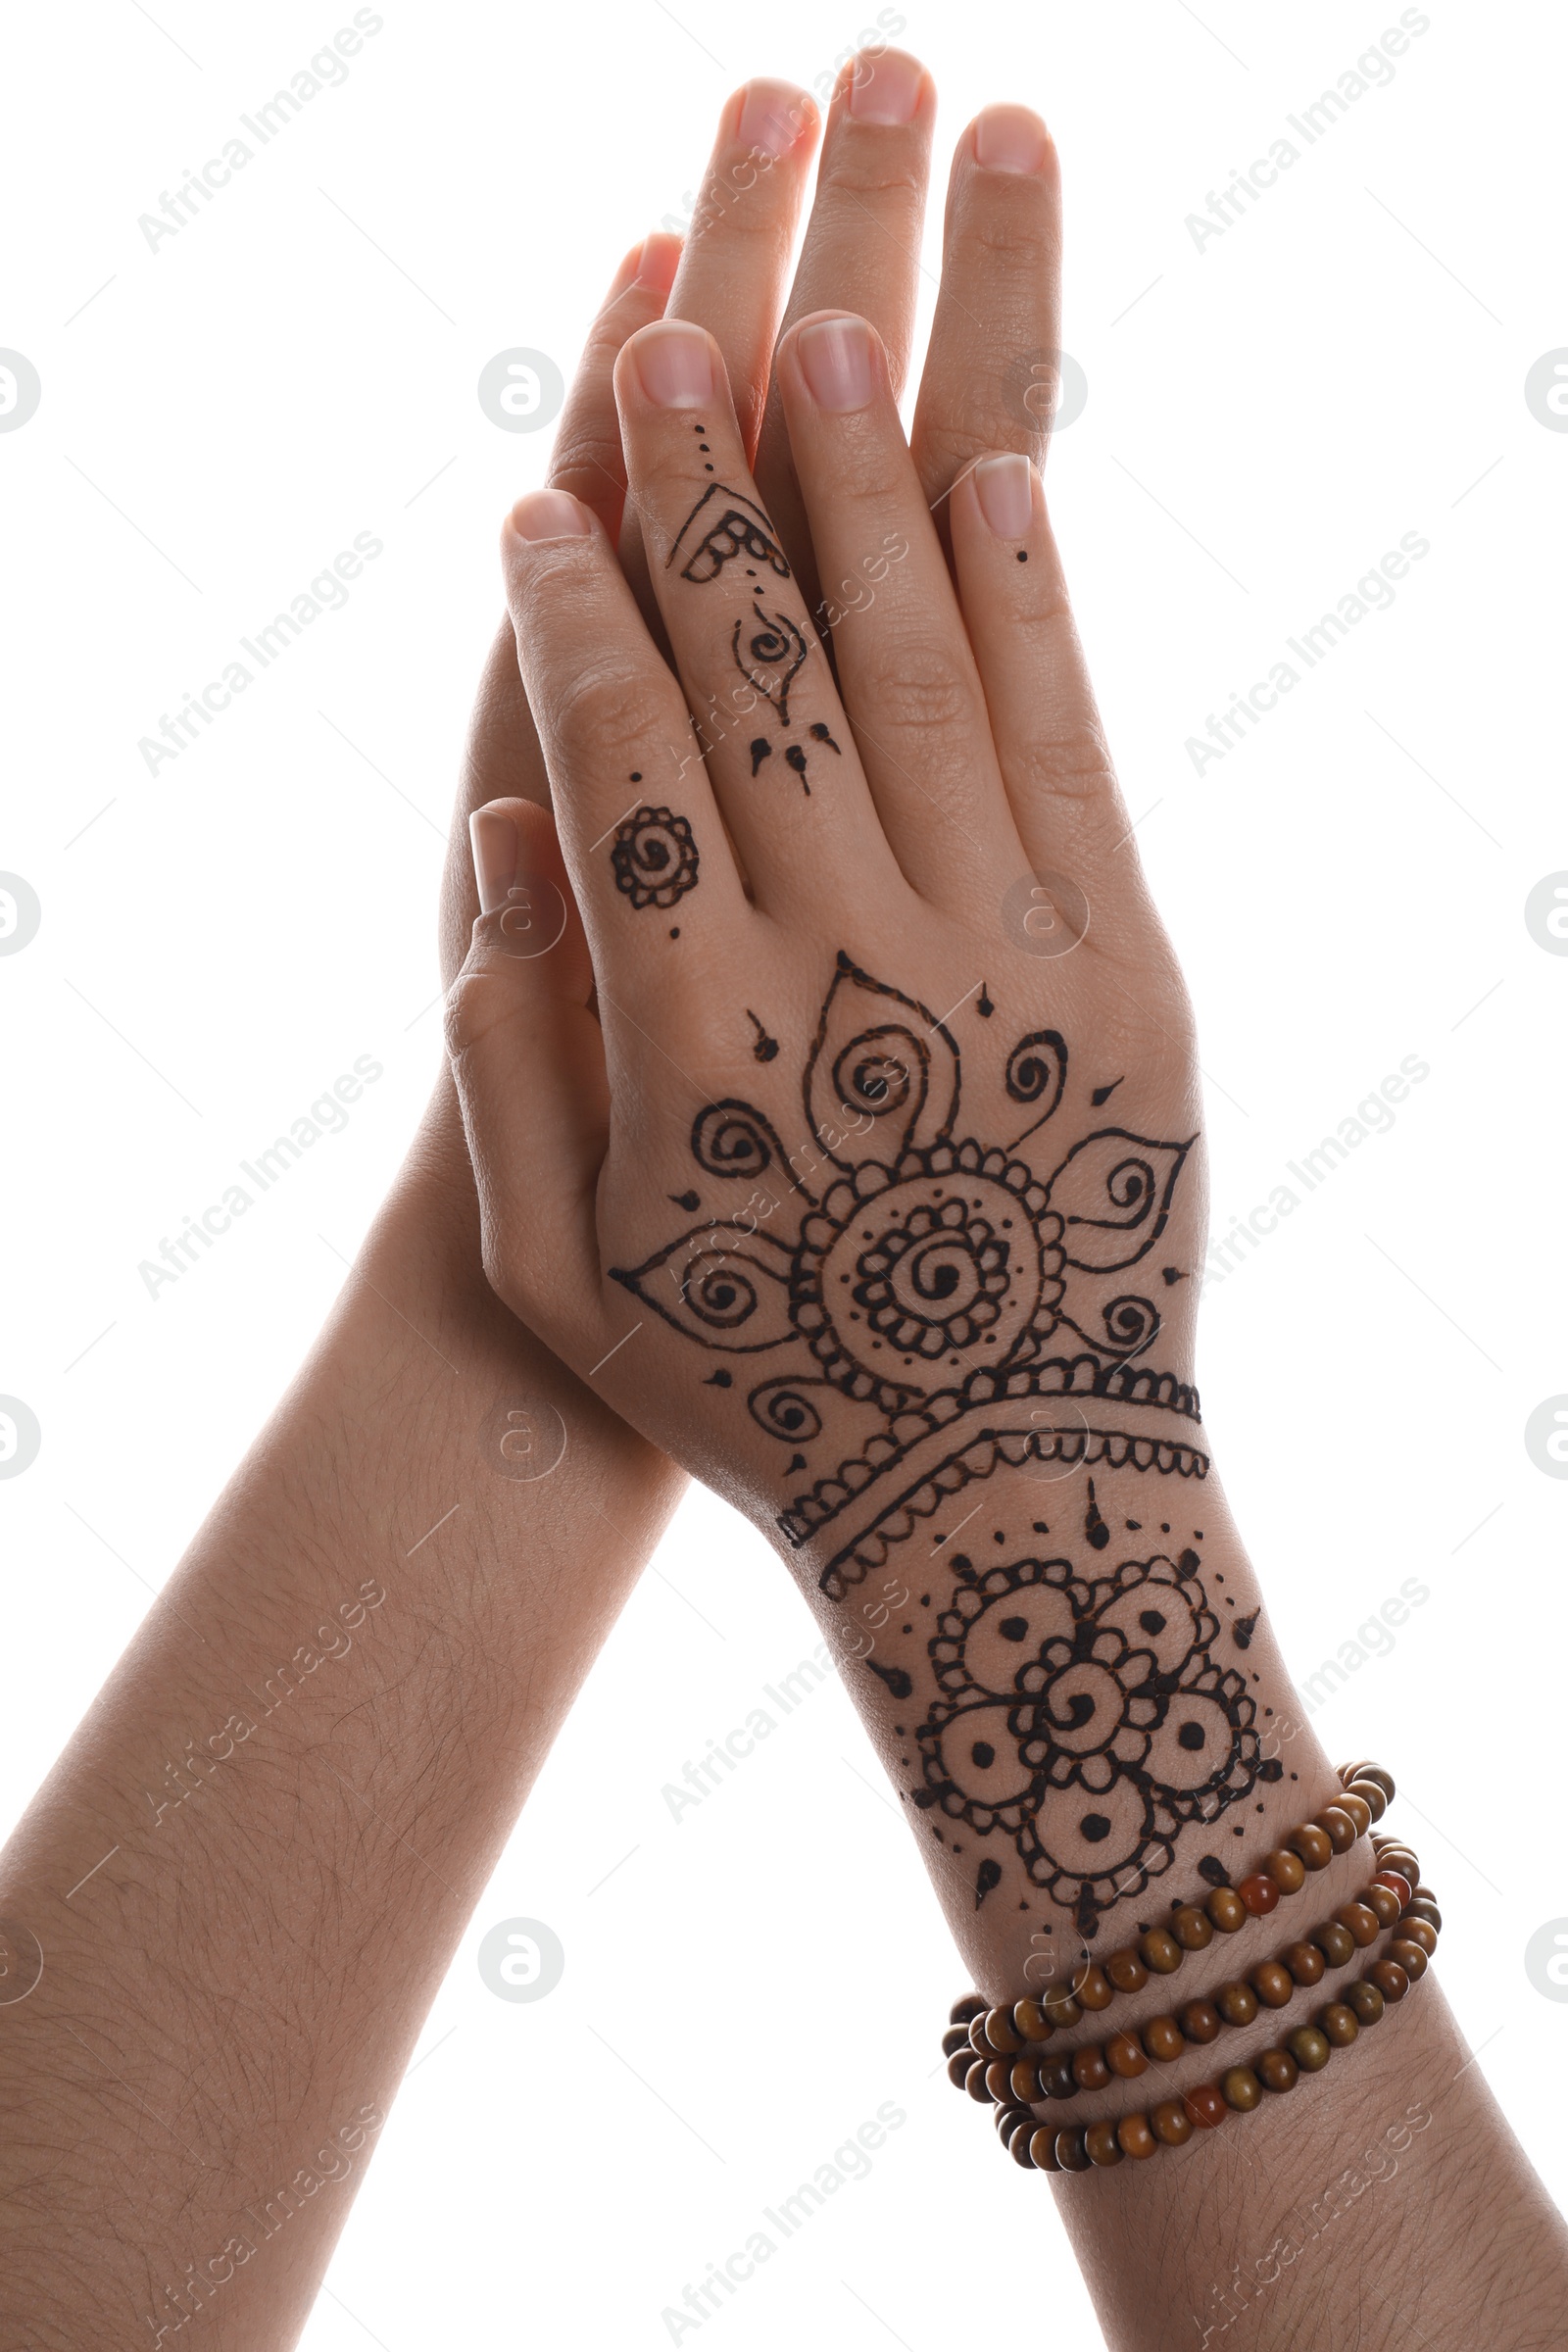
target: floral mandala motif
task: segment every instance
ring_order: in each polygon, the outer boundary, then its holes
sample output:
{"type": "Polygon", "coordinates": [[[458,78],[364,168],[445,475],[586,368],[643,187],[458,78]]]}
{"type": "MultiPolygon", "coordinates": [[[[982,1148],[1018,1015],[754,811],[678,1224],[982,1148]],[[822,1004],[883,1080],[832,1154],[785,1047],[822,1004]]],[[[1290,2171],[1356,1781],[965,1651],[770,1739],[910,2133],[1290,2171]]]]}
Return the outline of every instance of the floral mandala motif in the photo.
{"type": "Polygon", "coordinates": [[[1081,1932],[1092,1936],[1099,1912],[1167,1869],[1179,1832],[1191,1821],[1210,1822],[1271,1773],[1260,1762],[1253,1704],[1241,1674],[1218,1667],[1209,1653],[1219,1630],[1188,1549],[1176,1563],[1163,1556],[1122,1563],[1109,1577],[1085,1576],[1064,1559],[1027,1559],[980,1572],[962,1558],[954,1561],[959,1580],[928,1647],[940,1691],[916,1735],[925,1776],[913,1801],[964,1822],[981,1837],[999,1829],[1011,1838],[1031,1882],[1076,1911],[1081,1932]]]}
{"type": "Polygon", "coordinates": [[[946,1021],[840,954],[801,1076],[808,1148],[788,1154],[768,1115],[742,1100],[710,1102],[692,1124],[691,1156],[721,1191],[704,1221],[614,1277],[690,1341],[729,1355],[778,1351],[781,1359],[746,1398],[754,1423],[792,1449],[784,1473],[814,1480],[777,1515],[788,1540],[802,1544],[855,1508],[847,1539],[820,1573],[822,1589],[838,1599],[956,1485],[1021,1460],[1098,1461],[1200,1478],[1208,1465],[1180,1425],[1198,1420],[1194,1391],[1138,1363],[1161,1330],[1155,1298],[1127,1288],[1125,1271],[1146,1258],[1162,1233],[1191,1142],[1156,1142],[1118,1125],[1093,1129],[1064,1151],[1042,1149],[1068,1085],[1068,1045],[1056,1029],[1031,1030],[998,1060],[991,1094],[1008,1109],[1000,1137],[959,1128],[960,1053],[946,1021]]]}
{"type": "Polygon", "coordinates": [[[652,906],[667,909],[697,884],[699,856],[689,821],[664,808],[643,807],[617,828],[611,855],[617,889],[637,909],[652,906]]]}

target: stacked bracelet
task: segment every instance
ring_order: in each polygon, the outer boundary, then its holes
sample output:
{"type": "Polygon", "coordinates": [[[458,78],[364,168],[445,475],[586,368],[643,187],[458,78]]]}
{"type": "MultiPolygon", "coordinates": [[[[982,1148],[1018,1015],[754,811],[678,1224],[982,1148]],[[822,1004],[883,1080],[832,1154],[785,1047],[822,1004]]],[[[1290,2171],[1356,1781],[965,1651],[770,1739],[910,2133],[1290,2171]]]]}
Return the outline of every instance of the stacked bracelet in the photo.
{"type": "MultiPolygon", "coordinates": [[[[955,2005],[944,2046],[950,2079],[978,2099],[1004,2096],[999,2062],[1010,2063],[1080,2021],[1086,2011],[1102,2012],[1119,1995],[1143,1989],[1152,1975],[1173,1975],[1190,1951],[1206,1948],[1216,1935],[1235,1934],[1251,1919],[1266,1916],[1379,1821],[1396,1792],[1393,1777],[1377,1765],[1361,1763],[1339,1770],[1344,1793],[1310,1821],[1298,1826],[1240,1883],[1214,1886],[1201,1903],[1175,1903],[1167,1925],[1144,1931],[1137,1942],[1078,1971],[1072,1984],[1044,1995],[990,2009],[975,1995],[955,2005]]],[[[1412,1855],[1404,1876],[1412,1886],[1419,1874],[1412,1855]]]]}
{"type": "Polygon", "coordinates": [[[956,2004],[943,2045],[951,2081],[995,2109],[999,2132],[1021,2167],[1053,2171],[1081,2171],[1146,2157],[1261,2104],[1264,2091],[1283,2092],[1382,2018],[1387,2002],[1399,2000],[1427,1967],[1443,1921],[1411,1848],[1400,1840],[1374,1835],[1375,1871],[1360,1893],[1315,1930],[1206,1997],[1096,2044],[1083,2043],[1051,2059],[1041,2052],[1045,2041],[1156,1976],[1173,1974],[1187,1954],[1271,1911],[1379,1821],[1396,1791],[1391,1775],[1364,1761],[1339,1769],[1344,1794],[1311,1821],[1300,1825],[1239,1886],[1216,1886],[1201,1905],[1173,1903],[1169,1926],[1144,1931],[1137,1944],[1080,1969],[1071,1986],[996,2008],[972,1994],[956,2004]],[[1077,2128],[1039,2123],[1031,2106],[1138,2076],[1256,2018],[1259,2007],[1279,2008],[1393,1929],[1386,1950],[1353,1984],[1252,2063],[1230,2066],[1217,2083],[1199,2084],[1182,2098],[1157,2102],[1150,2112],[1077,2128]]]}

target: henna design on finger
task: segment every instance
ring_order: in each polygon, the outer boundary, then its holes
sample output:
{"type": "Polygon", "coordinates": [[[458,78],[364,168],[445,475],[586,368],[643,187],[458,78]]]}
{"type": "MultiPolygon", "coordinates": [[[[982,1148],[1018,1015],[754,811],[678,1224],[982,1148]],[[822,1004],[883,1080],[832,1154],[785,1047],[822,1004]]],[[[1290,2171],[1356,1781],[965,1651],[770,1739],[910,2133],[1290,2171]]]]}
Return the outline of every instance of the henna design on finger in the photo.
{"type": "Polygon", "coordinates": [[[786,762],[801,779],[804,791],[808,797],[810,793],[810,787],[806,778],[807,757],[802,747],[793,744],[786,747],[784,756],[786,762]]]}
{"type": "Polygon", "coordinates": [[[771,756],[772,748],[765,737],[760,736],[752,740],[750,747],[751,774],[755,778],[762,760],[771,756]]]}
{"type": "Polygon", "coordinates": [[[735,621],[731,644],[732,657],[743,677],[774,707],[781,726],[789,726],[788,697],[792,683],[807,658],[808,643],[800,627],[787,612],[766,613],[754,595],[751,622],[753,631],[746,640],[743,659],[742,637],[749,624],[745,615],[735,621]]]}
{"type": "Polygon", "coordinates": [[[617,891],[628,897],[634,909],[652,906],[668,909],[698,884],[699,855],[688,820],[663,808],[643,807],[617,828],[611,854],[617,891]]]}
{"type": "Polygon", "coordinates": [[[842,756],[838,745],[824,722],[811,722],[808,732],[813,740],[833,750],[836,755],[842,756]]]}
{"type": "Polygon", "coordinates": [[[757,1035],[753,1048],[754,1058],[760,1062],[765,1063],[775,1059],[780,1050],[778,1042],[769,1035],[755,1013],[748,1009],[747,1017],[754,1025],[757,1035]]]}
{"type": "Polygon", "coordinates": [[[672,566],[696,524],[703,524],[679,575],[694,584],[705,585],[719,577],[726,564],[745,556],[755,564],[765,564],[780,579],[793,576],[765,512],[751,499],[715,480],[708,484],[677,533],[665,565],[672,566]]]}

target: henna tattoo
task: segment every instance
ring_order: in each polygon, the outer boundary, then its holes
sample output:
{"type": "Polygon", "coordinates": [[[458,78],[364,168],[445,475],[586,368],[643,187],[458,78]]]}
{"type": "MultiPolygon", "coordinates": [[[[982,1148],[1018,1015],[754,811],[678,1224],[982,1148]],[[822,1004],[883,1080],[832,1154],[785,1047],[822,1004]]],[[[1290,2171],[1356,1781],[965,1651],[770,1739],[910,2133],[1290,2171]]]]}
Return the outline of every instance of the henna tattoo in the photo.
{"type": "Polygon", "coordinates": [[[945,1020],[841,954],[802,1068],[802,1110],[819,1152],[786,1153],[770,1118],[742,1100],[712,1102],[694,1120],[691,1152],[706,1174],[753,1187],[751,1198],[612,1276],[701,1347],[781,1353],[776,1371],[747,1399],[754,1422],[790,1448],[790,1469],[813,1472],[777,1522],[794,1546],[836,1538],[817,1582],[831,1599],[844,1597],[966,1485],[1009,1468],[1038,1476],[1049,1466],[1123,1467],[1200,1481],[1209,1466],[1195,1438],[1200,1402],[1192,1387],[1136,1361],[1159,1337],[1160,1314],[1124,1280],[1161,1235],[1193,1139],[1160,1142],[1120,1127],[1100,1129],[1050,1154],[1040,1147],[1065,1092],[1069,1051],[1058,1030],[1030,1031],[992,1066],[987,1100],[1003,1100],[1013,1115],[987,1136],[960,1130],[960,1052],[945,1020]]]}
{"type": "Polygon", "coordinates": [[[770,1037],[757,1015],[748,1009],[747,1016],[757,1030],[757,1037],[753,1047],[753,1057],[763,1064],[774,1059],[780,1051],[778,1041],[770,1037]]]}
{"type": "Polygon", "coordinates": [[[688,820],[663,808],[643,807],[617,828],[611,854],[617,891],[628,897],[633,907],[670,907],[698,884],[699,855],[688,820]]]}
{"type": "Polygon", "coordinates": [[[750,746],[751,773],[754,780],[762,760],[771,756],[772,748],[765,737],[753,738],[750,746]]]}
{"type": "Polygon", "coordinates": [[[806,778],[807,757],[804,751],[800,746],[792,744],[786,747],[784,756],[786,762],[800,778],[805,792],[809,797],[810,787],[806,778]]]}
{"type": "Polygon", "coordinates": [[[833,750],[837,755],[842,756],[838,745],[824,722],[811,722],[808,732],[813,740],[833,750]]]}
{"type": "MultiPolygon", "coordinates": [[[[1103,1911],[1170,1867],[1177,1836],[1191,1821],[1210,1822],[1249,1794],[1263,1772],[1254,1707],[1241,1674],[1218,1667],[1211,1654],[1219,1628],[1191,1550],[1123,1562],[1110,1573],[1064,1557],[1021,1559],[984,1570],[956,1554],[956,1582],[927,1645],[938,1692],[915,1734],[923,1777],[912,1801],[985,1837],[998,1830],[1010,1839],[1031,1884],[1075,1910],[1079,1933],[1092,1937],[1103,1911]]],[[[1224,1867],[1209,1857],[1203,1876],[1225,1884],[1224,1867]]]]}
{"type": "Polygon", "coordinates": [[[979,1910],[985,1898],[1002,1881],[1002,1865],[993,1857],[986,1857],[980,1862],[976,1875],[975,1909],[979,1910]]]}
{"type": "Polygon", "coordinates": [[[755,625],[742,651],[742,636],[749,623],[744,615],[735,622],[731,643],[732,658],[743,678],[775,709],[781,727],[789,726],[788,697],[793,681],[807,659],[808,643],[800,627],[786,612],[765,613],[754,595],[751,620],[755,625]]]}
{"type": "Polygon", "coordinates": [[[1109,1084],[1096,1088],[1091,1096],[1092,1106],[1096,1108],[1102,1107],[1105,1102],[1123,1081],[1119,1078],[1109,1084]]]}
{"type": "Polygon", "coordinates": [[[1231,1630],[1236,1646],[1244,1651],[1250,1648],[1260,1612],[1255,1609],[1250,1613],[1234,1620],[1231,1630]]]}
{"type": "Polygon", "coordinates": [[[680,576],[700,586],[717,578],[727,563],[745,556],[754,564],[765,564],[779,578],[789,579],[792,573],[765,513],[751,499],[716,480],[707,485],[677,533],[665,565],[672,565],[696,524],[705,523],[681,568],[680,576]]]}
{"type": "Polygon", "coordinates": [[[980,1018],[990,1018],[996,1010],[995,1003],[990,999],[987,987],[983,981],[980,995],[977,1001],[976,1008],[980,1018]]]}

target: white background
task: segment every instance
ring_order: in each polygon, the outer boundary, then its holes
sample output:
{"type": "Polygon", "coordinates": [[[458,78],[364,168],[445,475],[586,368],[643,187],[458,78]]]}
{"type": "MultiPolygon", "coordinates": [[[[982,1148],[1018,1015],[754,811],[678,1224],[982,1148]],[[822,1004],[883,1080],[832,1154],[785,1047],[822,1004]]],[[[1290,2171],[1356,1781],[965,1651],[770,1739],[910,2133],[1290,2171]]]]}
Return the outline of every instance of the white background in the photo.
{"type": "MultiPolygon", "coordinates": [[[[1371,0],[1289,12],[1227,0],[1124,0],[1113,9],[908,3],[904,36],[938,75],[942,152],[989,98],[1037,103],[1060,141],[1069,204],[1065,346],[1088,372],[1089,404],[1052,455],[1053,508],[1146,859],[1192,982],[1203,1039],[1217,1230],[1253,1206],[1406,1055],[1431,1076],[1208,1299],[1199,1370],[1218,1455],[1293,1665],[1309,1674],[1412,1575],[1431,1596],[1317,1717],[1332,1751],[1385,1758],[1446,1915],[1442,1977],[1529,2152],[1561,2197],[1567,2015],[1526,1981],[1526,1938],[1568,1908],[1560,1805],[1565,1485],[1527,1458],[1526,1416],[1567,1387],[1561,1018],[1568,965],[1526,932],[1527,892],[1568,862],[1560,720],[1567,441],[1526,408],[1526,370],[1568,338],[1562,261],[1561,13],[1435,4],[1390,85],[1372,90],[1239,222],[1199,250],[1184,222],[1399,16],[1371,0]],[[1408,531],[1431,553],[1241,747],[1198,775],[1184,745],[1408,531]]],[[[719,101],[752,71],[820,83],[872,20],[834,0],[759,13],[709,0],[574,10],[389,4],[351,70],[156,254],[136,224],[352,16],[323,0],[251,11],[109,0],[14,20],[1,170],[12,252],[0,336],[41,371],[38,415],[0,443],[8,555],[0,579],[9,668],[0,860],[39,892],[43,928],[0,967],[7,1244],[0,1380],[43,1424],[39,1459],[1,1491],[0,1827],[18,1815],[320,1323],[427,1093],[439,1049],[432,910],[463,725],[496,612],[498,517],[543,471],[547,442],[497,431],[474,397],[483,363],[517,344],[571,365],[618,255],[695,188],[719,101]],[[362,1054],[386,1072],[329,1138],[176,1286],[149,1299],[136,1266],[362,1054]],[[193,747],[150,776],[136,744],[362,531],[385,553],[193,747]]],[[[313,2352],[442,2342],[664,2344],[661,2313],[886,2100],[909,2120],[702,2333],[715,2344],[944,2347],[981,2323],[1002,2341],[1100,2342],[1043,2183],[1015,2173],[934,2067],[957,1970],[925,1879],[842,1690],[822,1689],[705,1805],[673,1822],[660,1790],[813,1644],[808,1616],[757,1536],[704,1494],[689,1502],[593,1676],[474,1919],[305,2337],[313,2352]],[[550,1922],[567,1951],[561,1987],[537,2005],[500,2003],[476,1974],[479,1935],[512,1914],[550,1922]]]]}

